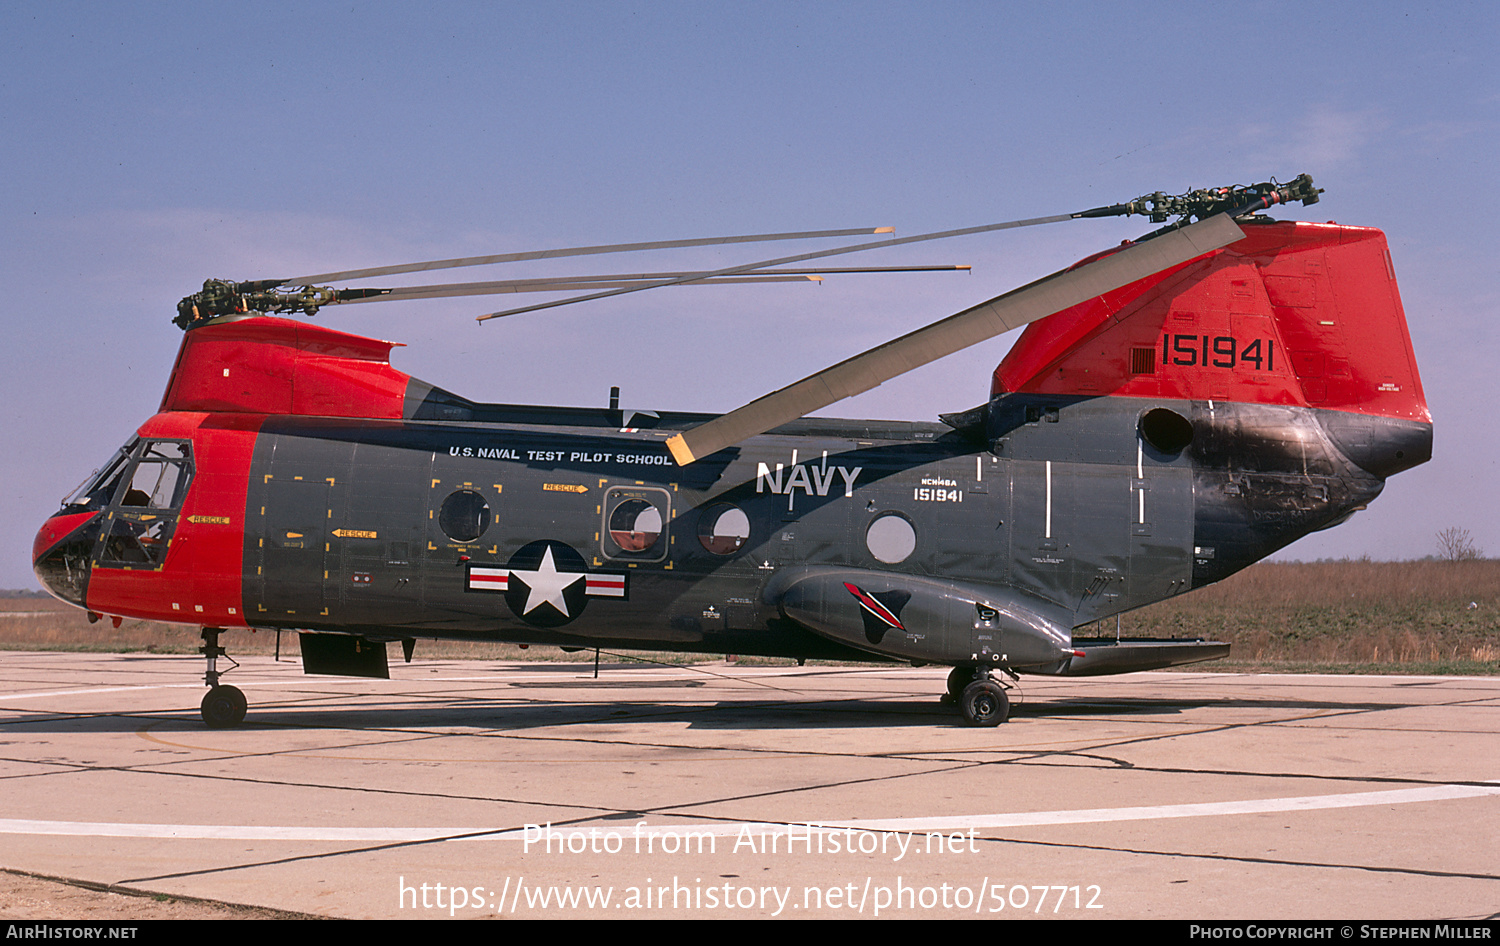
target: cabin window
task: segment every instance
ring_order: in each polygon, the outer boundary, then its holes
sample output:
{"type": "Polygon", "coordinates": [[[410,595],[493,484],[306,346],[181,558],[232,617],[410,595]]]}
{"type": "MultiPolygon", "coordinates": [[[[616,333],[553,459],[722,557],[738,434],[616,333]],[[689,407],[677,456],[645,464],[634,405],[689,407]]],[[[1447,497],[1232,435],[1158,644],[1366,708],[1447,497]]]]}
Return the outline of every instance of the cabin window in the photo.
{"type": "Polygon", "coordinates": [[[438,517],[439,525],[444,534],[456,542],[471,542],[477,540],[486,532],[491,520],[488,503],[481,494],[473,490],[464,489],[453,492],[445,499],[440,508],[438,517]]]}
{"type": "Polygon", "coordinates": [[[750,524],[747,515],[733,504],[722,503],[706,508],[699,521],[698,538],[704,549],[716,555],[730,555],[740,550],[748,540],[750,533],[750,524]]]}
{"type": "Polygon", "coordinates": [[[623,552],[645,552],[655,545],[661,534],[661,515],[655,507],[643,499],[627,499],[614,507],[610,517],[609,530],[611,539],[623,552]]]}
{"type": "Polygon", "coordinates": [[[866,534],[867,547],[874,558],[888,564],[897,564],[907,559],[915,549],[916,537],[913,524],[900,514],[890,513],[875,519],[868,528],[866,534]]]}
{"type": "Polygon", "coordinates": [[[643,561],[658,561],[666,559],[670,544],[666,527],[670,520],[670,495],[664,490],[653,487],[611,487],[606,491],[603,506],[602,550],[607,558],[643,561]]]}

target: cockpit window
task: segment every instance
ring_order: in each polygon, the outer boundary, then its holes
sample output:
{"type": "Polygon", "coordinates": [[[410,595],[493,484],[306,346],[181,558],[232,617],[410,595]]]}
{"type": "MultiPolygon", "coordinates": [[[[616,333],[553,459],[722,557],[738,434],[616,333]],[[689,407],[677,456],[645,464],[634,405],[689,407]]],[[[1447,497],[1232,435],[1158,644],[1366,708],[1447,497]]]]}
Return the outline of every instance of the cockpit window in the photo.
{"type": "Polygon", "coordinates": [[[97,562],[101,567],[134,568],[159,568],[164,564],[193,473],[190,443],[185,441],[149,440],[136,442],[96,480],[97,486],[82,491],[84,502],[109,507],[97,562]]]}
{"type": "Polygon", "coordinates": [[[121,511],[112,516],[100,556],[101,564],[124,566],[160,566],[164,561],[175,522],[171,519],[143,514],[132,514],[121,511]]]}
{"type": "Polygon", "coordinates": [[[63,501],[63,508],[78,507],[76,511],[99,509],[109,504],[122,479],[129,456],[135,445],[134,440],[118,450],[108,462],[96,470],[82,485],[63,501]]]}
{"type": "MultiPolygon", "coordinates": [[[[183,459],[170,459],[155,444],[146,450],[133,471],[129,487],[119,503],[124,506],[137,506],[158,509],[169,509],[178,507],[183,499],[190,471],[188,464],[183,459]]],[[[171,445],[177,449],[181,445],[171,445]]]]}

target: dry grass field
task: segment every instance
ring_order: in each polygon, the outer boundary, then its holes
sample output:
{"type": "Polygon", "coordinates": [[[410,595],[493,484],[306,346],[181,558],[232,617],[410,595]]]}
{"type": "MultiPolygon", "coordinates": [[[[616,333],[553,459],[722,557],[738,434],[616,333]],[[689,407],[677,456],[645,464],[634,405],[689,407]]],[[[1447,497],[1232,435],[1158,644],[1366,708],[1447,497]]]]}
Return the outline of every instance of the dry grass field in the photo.
{"type": "MultiPolygon", "coordinates": [[[[1202,665],[1197,669],[1420,673],[1500,673],[1500,560],[1389,562],[1260,563],[1216,585],[1124,615],[1119,630],[1126,637],[1170,637],[1226,640],[1234,646],[1230,659],[1202,665]]],[[[0,597],[0,650],[64,650],[193,654],[199,646],[197,627],[126,620],[116,629],[108,618],[91,625],[83,612],[46,597],[0,597]]],[[[421,641],[416,658],[592,660],[592,652],[565,654],[555,648],[421,641]]],[[[274,632],[226,634],[224,642],[231,654],[273,654],[277,644],[274,632]]],[[[1116,626],[1113,619],[1080,629],[1077,636],[1114,637],[1116,626]]],[[[298,658],[296,634],[282,634],[282,657],[298,658]]],[[[689,659],[668,655],[640,655],[673,662],[689,659]]]]}
{"type": "MultiPolygon", "coordinates": [[[[1452,673],[1500,674],[1500,559],[1461,561],[1373,562],[1368,560],[1258,564],[1216,585],[1127,614],[1120,623],[1123,636],[1198,637],[1228,641],[1235,646],[1229,660],[1203,665],[1202,669],[1266,669],[1353,672],[1452,673]]],[[[1114,636],[1116,622],[1109,620],[1080,631],[1079,635],[1114,636]]]]}

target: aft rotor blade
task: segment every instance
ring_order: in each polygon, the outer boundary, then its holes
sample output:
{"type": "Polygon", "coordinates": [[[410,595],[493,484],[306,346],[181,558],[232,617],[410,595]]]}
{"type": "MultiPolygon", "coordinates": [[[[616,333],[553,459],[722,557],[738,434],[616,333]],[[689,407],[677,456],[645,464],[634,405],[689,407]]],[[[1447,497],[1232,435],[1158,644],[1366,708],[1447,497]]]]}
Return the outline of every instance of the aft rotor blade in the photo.
{"type": "Polygon", "coordinates": [[[1168,269],[1243,238],[1243,232],[1226,213],[1128,247],[1109,256],[1045,278],[937,322],[854,357],[669,439],[666,443],[678,465],[684,465],[845,398],[864,392],[887,380],[985,340],[1168,269]]]}
{"type": "Polygon", "coordinates": [[[873,249],[946,238],[1063,221],[1077,218],[1079,214],[1065,214],[1053,216],[1012,221],[963,229],[937,232],[837,248],[829,250],[757,262],[670,280],[644,283],[639,285],[523,307],[479,316],[476,320],[482,322],[491,319],[664,286],[699,278],[737,275],[777,266],[873,249]]]}
{"type": "Polygon", "coordinates": [[[281,280],[275,285],[309,285],[441,269],[578,256],[690,247],[787,240],[846,237],[895,232],[893,227],[879,227],[747,235],[565,248],[421,262],[296,277],[281,280]]]}

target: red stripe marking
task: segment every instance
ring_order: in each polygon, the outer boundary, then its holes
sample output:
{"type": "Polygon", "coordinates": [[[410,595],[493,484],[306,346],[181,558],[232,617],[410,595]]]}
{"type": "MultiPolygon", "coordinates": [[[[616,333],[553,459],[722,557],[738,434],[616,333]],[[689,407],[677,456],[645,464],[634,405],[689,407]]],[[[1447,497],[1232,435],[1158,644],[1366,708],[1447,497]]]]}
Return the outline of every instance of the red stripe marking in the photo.
{"type": "Polygon", "coordinates": [[[626,577],[621,575],[589,575],[586,579],[586,594],[592,595],[615,596],[623,596],[626,588],[626,577]]]}
{"type": "Polygon", "coordinates": [[[844,586],[857,600],[862,606],[880,620],[897,629],[905,630],[904,626],[896,616],[878,601],[851,583],[845,582],[844,586]]]}

